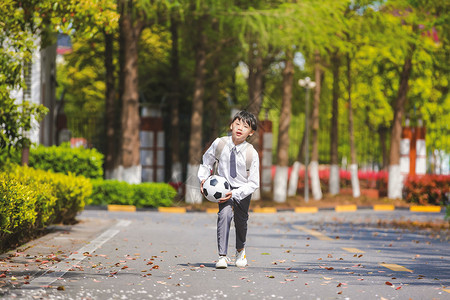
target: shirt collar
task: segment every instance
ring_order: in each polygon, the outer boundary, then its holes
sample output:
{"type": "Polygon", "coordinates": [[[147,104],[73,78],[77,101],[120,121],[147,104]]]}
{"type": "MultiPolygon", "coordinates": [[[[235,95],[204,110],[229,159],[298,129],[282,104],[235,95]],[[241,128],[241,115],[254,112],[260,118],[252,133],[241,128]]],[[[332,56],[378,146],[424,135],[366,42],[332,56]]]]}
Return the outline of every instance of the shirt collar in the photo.
{"type": "Polygon", "coordinates": [[[228,142],[230,150],[230,151],[234,148],[232,147],[236,147],[236,151],[238,154],[241,150],[245,149],[247,142],[245,141],[242,143],[238,145],[235,145],[232,140],[232,139],[231,135],[229,138],[229,142],[228,142]]]}

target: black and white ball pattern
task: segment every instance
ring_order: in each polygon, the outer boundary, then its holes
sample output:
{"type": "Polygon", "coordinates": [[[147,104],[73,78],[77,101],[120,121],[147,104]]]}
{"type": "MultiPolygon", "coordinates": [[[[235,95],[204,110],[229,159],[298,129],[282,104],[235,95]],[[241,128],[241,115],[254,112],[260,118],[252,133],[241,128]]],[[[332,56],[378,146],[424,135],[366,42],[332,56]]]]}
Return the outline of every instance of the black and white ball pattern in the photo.
{"type": "Polygon", "coordinates": [[[212,175],[204,182],[203,187],[203,193],[206,199],[212,202],[218,202],[220,198],[226,197],[225,196],[225,194],[231,190],[231,187],[227,180],[223,177],[216,175],[212,175]]]}

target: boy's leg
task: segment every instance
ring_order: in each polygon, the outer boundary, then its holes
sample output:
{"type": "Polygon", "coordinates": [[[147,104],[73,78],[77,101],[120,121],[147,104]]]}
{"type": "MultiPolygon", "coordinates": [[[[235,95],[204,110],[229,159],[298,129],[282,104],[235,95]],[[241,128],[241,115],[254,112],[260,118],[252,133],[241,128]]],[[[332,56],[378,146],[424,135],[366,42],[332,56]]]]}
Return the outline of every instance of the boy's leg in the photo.
{"type": "Polygon", "coordinates": [[[236,233],[236,249],[243,249],[245,246],[247,231],[247,223],[249,215],[248,212],[250,203],[251,195],[239,201],[233,200],[234,212],[234,218],[236,233]]]}
{"type": "Polygon", "coordinates": [[[230,230],[231,220],[233,216],[232,205],[231,199],[226,202],[219,205],[219,209],[217,223],[217,235],[218,249],[219,255],[227,255],[228,244],[229,234],[230,230]]]}

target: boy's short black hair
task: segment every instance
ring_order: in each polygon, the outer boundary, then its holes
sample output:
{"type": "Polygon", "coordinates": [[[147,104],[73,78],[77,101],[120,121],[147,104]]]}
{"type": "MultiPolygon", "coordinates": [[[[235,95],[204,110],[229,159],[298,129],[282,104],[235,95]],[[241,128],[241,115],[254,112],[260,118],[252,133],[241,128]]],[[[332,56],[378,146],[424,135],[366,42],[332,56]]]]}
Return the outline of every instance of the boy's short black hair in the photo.
{"type": "Polygon", "coordinates": [[[255,116],[251,113],[245,110],[242,110],[235,114],[235,115],[233,118],[232,123],[237,119],[238,119],[246,123],[250,126],[253,131],[256,131],[257,129],[257,121],[255,116]]]}

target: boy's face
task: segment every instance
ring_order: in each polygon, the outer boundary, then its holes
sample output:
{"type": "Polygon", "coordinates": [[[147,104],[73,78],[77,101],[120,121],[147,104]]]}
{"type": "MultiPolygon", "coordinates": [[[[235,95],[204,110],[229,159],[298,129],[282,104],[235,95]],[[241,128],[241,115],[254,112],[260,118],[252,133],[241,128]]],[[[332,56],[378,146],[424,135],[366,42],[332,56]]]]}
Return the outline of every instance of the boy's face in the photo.
{"type": "Polygon", "coordinates": [[[236,146],[237,145],[243,142],[247,139],[248,136],[252,136],[254,132],[255,131],[251,129],[251,126],[242,120],[238,119],[236,119],[230,126],[232,137],[233,142],[236,146]]]}

